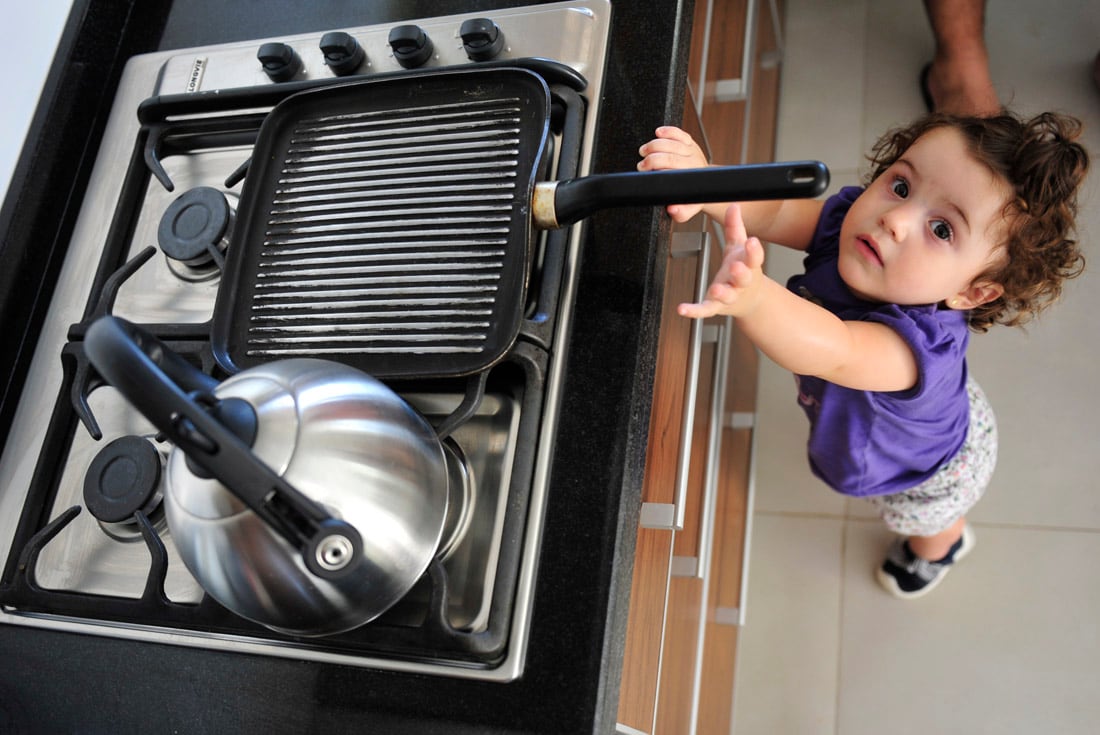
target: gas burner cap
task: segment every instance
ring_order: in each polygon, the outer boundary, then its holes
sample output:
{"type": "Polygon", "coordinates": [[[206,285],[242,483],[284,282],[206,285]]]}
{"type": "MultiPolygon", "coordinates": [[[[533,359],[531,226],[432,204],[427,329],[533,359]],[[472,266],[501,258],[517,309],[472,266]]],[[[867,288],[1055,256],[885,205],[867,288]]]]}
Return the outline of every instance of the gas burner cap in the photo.
{"type": "Polygon", "coordinates": [[[143,437],[130,435],[118,438],[106,445],[91,462],[85,476],[84,487],[84,504],[92,515],[103,524],[116,524],[132,522],[134,513],[140,509],[149,516],[160,504],[161,456],[149,440],[143,437]]]}
{"type": "Polygon", "coordinates": [[[200,267],[214,262],[214,253],[225,249],[224,240],[234,214],[225,195],[216,188],[203,186],[190,189],[176,198],[163,214],[158,227],[158,241],[161,248],[168,257],[191,267],[200,267]]]}

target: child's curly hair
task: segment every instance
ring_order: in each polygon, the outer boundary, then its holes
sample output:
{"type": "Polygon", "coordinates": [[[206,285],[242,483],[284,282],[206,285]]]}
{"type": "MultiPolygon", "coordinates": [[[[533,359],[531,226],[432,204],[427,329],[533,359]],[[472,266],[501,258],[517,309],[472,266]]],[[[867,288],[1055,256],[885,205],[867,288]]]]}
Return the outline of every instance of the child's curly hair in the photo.
{"type": "Polygon", "coordinates": [[[1056,300],[1061,294],[1063,282],[1082,273],[1085,259],[1073,238],[1077,208],[1077,191],[1088,169],[1089,158],[1085,149],[1076,142],[1082,128],[1079,119],[1047,112],[1025,121],[1008,112],[998,116],[978,118],[931,114],[905,127],[889,131],[875,144],[869,157],[873,169],[866,182],[873,181],[905,153],[918,138],[936,128],[951,127],[962,133],[973,157],[1010,185],[1016,196],[1003,209],[1007,227],[1003,244],[1007,257],[978,277],[1003,285],[1004,295],[970,311],[970,329],[984,333],[992,324],[1022,325],[1056,300]]]}

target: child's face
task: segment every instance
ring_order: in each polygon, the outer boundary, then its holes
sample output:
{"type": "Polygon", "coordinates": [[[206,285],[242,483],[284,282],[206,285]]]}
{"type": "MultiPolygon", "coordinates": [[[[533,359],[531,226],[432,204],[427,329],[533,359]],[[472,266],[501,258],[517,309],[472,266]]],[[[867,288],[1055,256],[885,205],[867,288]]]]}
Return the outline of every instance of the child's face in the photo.
{"type": "Polygon", "coordinates": [[[899,159],[881,174],[852,205],[841,226],[838,267],[842,279],[857,296],[875,302],[913,305],[946,302],[950,307],[966,309],[996,298],[1001,290],[994,284],[974,283],[976,277],[1001,257],[998,246],[1005,226],[1002,212],[1010,194],[1009,185],[970,155],[960,132],[946,127],[933,129],[916,140],[899,159]]]}

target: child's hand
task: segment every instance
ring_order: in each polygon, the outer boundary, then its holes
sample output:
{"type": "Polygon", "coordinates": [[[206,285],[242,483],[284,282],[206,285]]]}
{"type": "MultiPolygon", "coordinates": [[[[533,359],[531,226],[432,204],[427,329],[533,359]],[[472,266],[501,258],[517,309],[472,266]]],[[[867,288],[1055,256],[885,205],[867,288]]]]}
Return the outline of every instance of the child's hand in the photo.
{"type": "MultiPolygon", "coordinates": [[[[642,159],[637,165],[638,171],[654,171],[672,169],[702,168],[708,165],[704,152],[688,133],[674,126],[663,126],[656,129],[656,138],[642,145],[639,150],[642,159]]],[[[677,222],[685,222],[695,216],[703,208],[703,204],[674,204],[667,207],[668,214],[677,222]]]]}
{"type": "Polygon", "coordinates": [[[708,162],[701,148],[688,133],[674,126],[663,126],[656,129],[656,138],[642,145],[638,152],[643,158],[637,166],[639,171],[674,169],[699,168],[708,166],[708,162]]]}
{"type": "Polygon", "coordinates": [[[748,314],[758,305],[762,291],[760,287],[765,278],[762,269],[764,258],[763,246],[757,237],[748,238],[738,204],[731,204],[727,210],[724,225],[727,245],[723,261],[710,286],[703,301],[697,304],[686,303],[678,305],[678,314],[691,318],[704,318],[720,314],[738,317],[748,314]]]}

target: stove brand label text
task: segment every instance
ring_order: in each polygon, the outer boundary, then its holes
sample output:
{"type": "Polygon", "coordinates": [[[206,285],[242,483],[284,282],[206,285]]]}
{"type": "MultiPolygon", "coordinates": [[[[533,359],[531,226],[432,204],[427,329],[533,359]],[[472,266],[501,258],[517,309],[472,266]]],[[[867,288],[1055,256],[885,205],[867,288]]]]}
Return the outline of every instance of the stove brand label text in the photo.
{"type": "Polygon", "coordinates": [[[188,93],[195,92],[199,90],[204,72],[208,62],[208,57],[198,57],[194,59],[189,77],[187,83],[185,91],[188,93]]]}

